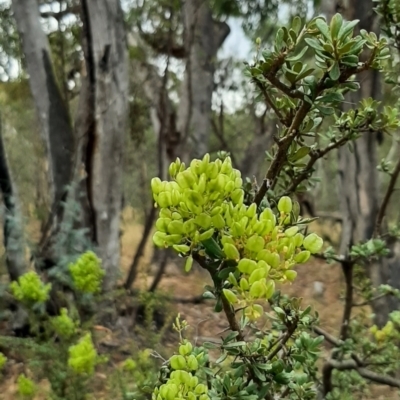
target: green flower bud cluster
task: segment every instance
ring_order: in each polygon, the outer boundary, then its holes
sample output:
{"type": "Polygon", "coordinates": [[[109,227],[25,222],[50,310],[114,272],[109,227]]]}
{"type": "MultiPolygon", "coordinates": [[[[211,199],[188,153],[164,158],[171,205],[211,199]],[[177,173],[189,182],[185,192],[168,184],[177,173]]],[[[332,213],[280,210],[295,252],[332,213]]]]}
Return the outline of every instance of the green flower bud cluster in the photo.
{"type": "Polygon", "coordinates": [[[370,332],[374,335],[376,341],[379,343],[383,342],[388,339],[394,339],[396,333],[397,333],[394,325],[392,321],[388,321],[385,326],[381,329],[380,329],[375,325],[374,325],[370,328],[370,332]]]}
{"type": "Polygon", "coordinates": [[[59,316],[53,317],[51,320],[52,326],[57,335],[64,339],[68,339],[72,337],[76,332],[77,324],[73,320],[68,314],[68,310],[66,308],[62,308],[59,316]]]}
{"type": "Polygon", "coordinates": [[[78,374],[82,374],[93,375],[95,367],[98,361],[98,355],[93,343],[92,338],[90,333],[87,333],[84,337],[79,340],[77,344],[69,347],[69,352],[68,365],[74,372],[78,374]]]}
{"type": "Polygon", "coordinates": [[[1,371],[4,367],[7,361],[7,357],[2,353],[0,351],[0,369],[1,371]]]}
{"type": "Polygon", "coordinates": [[[23,374],[21,374],[20,376],[19,374],[17,381],[18,393],[22,396],[26,397],[31,398],[35,395],[36,391],[36,386],[34,382],[23,374]]]}
{"type": "Polygon", "coordinates": [[[198,370],[200,365],[206,356],[203,352],[195,355],[194,349],[191,343],[186,340],[179,346],[179,354],[173,355],[169,361],[172,370],[169,380],[164,384],[154,390],[152,397],[153,400],[181,400],[185,399],[192,400],[209,400],[210,398],[207,393],[208,389],[206,385],[199,382],[199,378],[195,375],[198,370]]]}
{"type": "Polygon", "coordinates": [[[188,255],[185,270],[190,270],[193,260],[191,253],[194,249],[201,250],[198,246],[211,237],[216,240],[220,254],[218,258],[232,261],[237,263],[238,274],[231,273],[228,280],[229,284],[224,290],[224,295],[232,305],[238,302],[249,307],[248,312],[254,316],[259,315],[262,307],[254,304],[255,300],[268,299],[273,295],[276,282],[292,282],[298,274],[293,269],[294,265],[305,263],[313,253],[317,253],[322,248],[323,240],[315,234],[311,234],[306,237],[301,233],[298,226],[290,226],[293,206],[291,198],[285,196],[280,199],[277,205],[279,216],[275,215],[271,208],[266,208],[258,215],[256,204],[244,206],[241,173],[233,168],[229,157],[222,161],[211,162],[208,154],[201,160],[193,160],[188,168],[178,159],[169,169],[172,181],[168,182],[155,178],[151,181],[155,202],[161,209],[156,225],[157,230],[152,239],[158,247],[172,247],[181,254],[188,255]]]}
{"type": "Polygon", "coordinates": [[[188,168],[178,159],[170,166],[169,170],[172,181],[162,181],[158,178],[152,178],[151,185],[155,203],[160,209],[159,218],[156,223],[157,230],[153,237],[154,243],[160,247],[172,247],[181,254],[188,254],[193,246],[212,237],[215,231],[223,230],[226,224],[223,215],[223,207],[229,203],[234,206],[243,204],[244,192],[242,188],[241,172],[232,168],[230,156],[223,161],[218,159],[214,162],[210,162],[210,157],[207,153],[202,160],[193,160],[188,168]]]}
{"type": "Polygon", "coordinates": [[[69,271],[72,277],[76,289],[84,293],[89,293],[94,294],[100,292],[101,288],[102,280],[105,274],[105,273],[101,266],[101,261],[94,252],[88,251],[80,256],[76,262],[69,265],[69,271]]]}
{"type": "Polygon", "coordinates": [[[51,283],[46,284],[42,282],[38,274],[34,271],[30,271],[19,277],[18,282],[15,281],[10,284],[10,288],[12,293],[16,299],[22,302],[29,304],[39,303],[43,303],[47,301],[49,297],[49,293],[51,289],[51,283]]]}

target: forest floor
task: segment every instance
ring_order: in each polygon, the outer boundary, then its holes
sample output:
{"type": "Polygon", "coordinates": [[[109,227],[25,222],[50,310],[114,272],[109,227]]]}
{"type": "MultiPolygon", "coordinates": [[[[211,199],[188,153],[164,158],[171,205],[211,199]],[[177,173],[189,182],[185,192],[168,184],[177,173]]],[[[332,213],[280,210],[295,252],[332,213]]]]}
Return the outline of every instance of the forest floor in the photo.
{"type": "MultiPolygon", "coordinates": [[[[178,297],[181,301],[172,301],[169,305],[171,312],[171,319],[180,313],[182,319],[186,320],[191,328],[188,334],[191,338],[199,342],[219,338],[227,326],[222,314],[214,314],[210,302],[195,303],[182,301],[182,299],[192,299],[202,294],[204,286],[209,283],[209,279],[205,271],[195,267],[188,275],[183,273],[181,266],[170,263],[167,267],[163,278],[157,291],[173,299],[178,297]]],[[[321,328],[332,334],[337,334],[339,329],[342,316],[343,306],[342,293],[343,283],[339,264],[328,264],[320,260],[314,260],[298,268],[298,275],[295,283],[281,287],[282,291],[288,295],[303,298],[304,307],[310,304],[319,314],[321,328]]],[[[133,336],[137,339],[137,335],[130,335],[129,324],[122,321],[114,332],[98,326],[98,341],[102,346],[102,353],[107,353],[113,361],[114,366],[120,365],[132,349],[137,347],[137,343],[133,343],[133,336]]],[[[134,217],[131,211],[124,216],[123,234],[122,239],[121,280],[127,273],[134,254],[142,234],[142,226],[134,222],[134,217]]],[[[15,361],[0,380],[0,400],[10,400],[17,399],[16,390],[16,377],[25,368],[21,362],[15,361]]],[[[153,279],[156,271],[150,264],[152,246],[149,242],[141,261],[141,268],[135,286],[143,289],[149,286],[153,279]]],[[[381,387],[373,387],[371,399],[379,400],[400,399],[396,394],[396,391],[381,387]]],[[[99,385],[99,393],[95,398],[105,400],[111,398],[104,391],[104,386],[100,381],[105,381],[110,371],[105,370],[97,375],[99,385]]],[[[173,350],[178,340],[175,333],[170,331],[165,335],[162,347],[173,350]]],[[[40,394],[34,400],[44,400],[48,398],[46,394],[49,383],[45,382],[41,384],[40,394]]],[[[325,227],[315,226],[313,231],[320,230],[320,234],[324,235],[324,228],[330,235],[337,234],[332,226],[325,227]]],[[[151,344],[143,342],[142,347],[151,344]]],[[[170,325],[172,320],[167,320],[170,325]]]]}

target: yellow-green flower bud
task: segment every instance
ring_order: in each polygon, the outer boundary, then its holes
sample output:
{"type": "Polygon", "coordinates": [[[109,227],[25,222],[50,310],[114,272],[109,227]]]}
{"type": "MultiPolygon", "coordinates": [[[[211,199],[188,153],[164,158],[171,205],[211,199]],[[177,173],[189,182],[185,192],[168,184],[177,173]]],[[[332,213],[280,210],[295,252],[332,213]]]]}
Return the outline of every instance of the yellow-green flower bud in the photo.
{"type": "Polygon", "coordinates": [[[198,368],[198,362],[196,358],[192,353],[191,355],[189,355],[187,359],[187,363],[188,369],[192,371],[196,371],[198,368]]]}
{"type": "Polygon", "coordinates": [[[295,255],[294,260],[297,263],[301,264],[307,262],[310,257],[311,253],[308,251],[302,251],[295,255]]]}
{"type": "Polygon", "coordinates": [[[256,281],[251,285],[250,290],[249,292],[252,298],[257,299],[261,298],[264,296],[265,292],[265,286],[262,281],[256,281]]]}
{"type": "Polygon", "coordinates": [[[286,237],[292,237],[296,235],[299,229],[298,226],[293,226],[285,230],[285,232],[284,232],[286,237]]]}
{"type": "Polygon", "coordinates": [[[244,193],[242,189],[236,189],[232,192],[231,197],[232,201],[235,205],[238,204],[240,205],[243,204],[244,197],[244,193]]]}
{"type": "Polygon", "coordinates": [[[168,232],[171,234],[183,234],[184,232],[184,223],[181,221],[183,220],[172,220],[168,225],[168,232]]]}
{"type": "Polygon", "coordinates": [[[289,214],[292,210],[293,207],[291,198],[287,196],[282,196],[284,197],[281,197],[278,203],[278,210],[282,213],[289,214]]]}
{"type": "Polygon", "coordinates": [[[193,257],[190,255],[187,259],[185,263],[185,264],[184,268],[185,272],[189,272],[191,269],[193,265],[193,257]]]}
{"type": "Polygon", "coordinates": [[[186,245],[174,245],[173,248],[176,252],[183,254],[185,254],[189,252],[190,251],[190,247],[186,245]]]}
{"type": "Polygon", "coordinates": [[[195,223],[202,228],[206,230],[210,228],[212,221],[211,217],[208,214],[202,213],[195,218],[195,223]]]}
{"type": "Polygon", "coordinates": [[[263,211],[260,215],[260,221],[272,221],[274,226],[275,226],[276,221],[276,217],[275,216],[270,208],[267,208],[263,210],[263,211]]]}
{"type": "Polygon", "coordinates": [[[166,237],[167,237],[166,233],[158,231],[153,235],[153,242],[156,246],[161,248],[165,247],[166,243],[166,237]]]}
{"type": "Polygon", "coordinates": [[[296,248],[301,246],[303,244],[304,236],[303,234],[299,233],[298,233],[294,236],[293,243],[296,248]]]}
{"type": "Polygon", "coordinates": [[[303,244],[304,248],[309,251],[313,254],[317,253],[322,248],[323,244],[323,240],[317,235],[313,233],[311,234],[310,234],[304,239],[303,244]]]}
{"type": "Polygon", "coordinates": [[[209,229],[201,234],[200,233],[199,240],[201,242],[211,238],[213,236],[214,232],[214,228],[211,228],[209,229]]]}
{"type": "Polygon", "coordinates": [[[198,395],[202,395],[201,394],[207,393],[208,390],[206,385],[202,384],[198,384],[195,389],[195,393],[198,395]]]}
{"type": "Polygon", "coordinates": [[[151,180],[151,187],[153,194],[159,194],[161,192],[162,188],[162,184],[161,180],[157,177],[156,177],[151,180]]]}
{"type": "Polygon", "coordinates": [[[291,282],[293,282],[297,276],[297,272],[293,270],[288,270],[284,272],[284,275],[287,280],[291,282]]]}
{"type": "Polygon", "coordinates": [[[240,272],[250,275],[252,272],[252,271],[256,269],[257,265],[255,261],[248,259],[245,258],[240,260],[237,267],[240,272]]]}
{"type": "Polygon", "coordinates": [[[160,207],[165,208],[170,207],[172,204],[172,199],[171,192],[162,192],[158,195],[158,198],[157,202],[160,207]]]}
{"type": "Polygon", "coordinates": [[[244,278],[241,278],[240,283],[240,287],[242,290],[243,291],[247,291],[249,289],[249,285],[248,281],[244,278]]]}
{"type": "Polygon", "coordinates": [[[223,247],[224,252],[227,258],[228,259],[237,260],[241,257],[240,256],[238,249],[233,245],[229,243],[225,243],[223,247]]]}
{"type": "Polygon", "coordinates": [[[175,370],[183,370],[187,368],[187,366],[186,359],[181,355],[173,355],[170,359],[170,363],[171,367],[175,370]]]}
{"type": "Polygon", "coordinates": [[[272,280],[270,280],[266,283],[265,288],[265,297],[267,300],[271,298],[273,296],[275,289],[275,282],[272,280]]]}
{"type": "Polygon", "coordinates": [[[266,277],[267,276],[267,272],[266,269],[262,268],[256,268],[251,274],[249,278],[249,284],[251,285],[255,282],[260,280],[266,277]]]}
{"type": "Polygon", "coordinates": [[[280,258],[279,254],[275,253],[271,253],[269,250],[265,249],[258,252],[257,256],[257,260],[262,260],[264,261],[273,268],[278,268],[280,264],[280,258]]]}
{"type": "Polygon", "coordinates": [[[217,214],[217,215],[212,216],[212,222],[213,226],[217,229],[221,229],[224,228],[225,224],[225,221],[221,214],[217,214]]]}
{"type": "Polygon", "coordinates": [[[223,289],[223,293],[226,298],[230,304],[234,304],[237,303],[238,300],[237,297],[231,290],[227,289],[223,289]]]}
{"type": "Polygon", "coordinates": [[[259,253],[257,252],[259,252],[263,249],[265,245],[265,241],[262,237],[255,234],[248,239],[245,245],[245,248],[253,252],[259,253]]]}

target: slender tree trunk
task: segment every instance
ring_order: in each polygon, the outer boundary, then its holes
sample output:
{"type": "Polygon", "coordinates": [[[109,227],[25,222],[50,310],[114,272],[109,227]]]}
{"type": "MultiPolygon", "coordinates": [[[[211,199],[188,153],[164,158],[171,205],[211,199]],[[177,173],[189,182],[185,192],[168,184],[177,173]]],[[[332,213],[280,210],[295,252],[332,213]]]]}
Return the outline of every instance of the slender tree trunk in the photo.
{"type": "MultiPolygon", "coordinates": [[[[375,224],[380,202],[379,178],[377,171],[377,153],[378,141],[376,132],[369,132],[364,134],[353,143],[353,153],[346,147],[339,149],[339,170],[341,209],[343,221],[342,229],[341,254],[347,254],[352,245],[373,238],[375,224]]],[[[400,275],[399,255],[396,256],[396,247],[393,247],[391,259],[384,258],[376,262],[371,262],[367,267],[367,273],[374,287],[384,284],[390,284],[400,288],[400,283],[398,279],[400,275]]],[[[360,20],[359,28],[378,33],[378,16],[374,13],[372,0],[365,0],[361,2],[354,0],[349,0],[342,4],[345,8],[344,12],[347,19],[351,20],[356,19],[360,20]]],[[[360,75],[361,90],[348,96],[349,104],[358,104],[361,99],[369,97],[379,100],[381,90],[379,77],[377,71],[367,71],[360,75]]],[[[383,325],[387,320],[389,313],[400,305],[398,301],[388,298],[380,298],[372,303],[377,325],[383,325]]]]}
{"type": "Polygon", "coordinates": [[[48,40],[41,27],[39,10],[37,0],[13,0],[12,5],[18,31],[21,37],[27,71],[30,77],[29,82],[36,108],[37,115],[41,125],[41,131],[48,157],[48,175],[52,218],[56,218],[60,203],[66,193],[66,186],[70,183],[72,169],[73,141],[73,132],[66,105],[63,100],[57,84],[52,65],[51,56],[48,40]]]}
{"type": "Polygon", "coordinates": [[[87,147],[88,157],[86,167],[89,171],[88,178],[89,199],[92,206],[95,230],[94,238],[99,248],[99,252],[106,275],[104,283],[104,290],[109,292],[114,286],[118,276],[120,255],[119,236],[121,204],[123,154],[128,108],[128,92],[129,88],[128,71],[128,56],[124,22],[121,6],[119,0],[83,0],[82,6],[86,15],[86,20],[88,35],[87,39],[90,61],[88,65],[90,69],[88,73],[93,87],[94,124],[87,147]]]}
{"type": "Polygon", "coordinates": [[[17,206],[15,189],[13,184],[9,167],[7,161],[3,138],[1,114],[0,117],[0,188],[3,196],[4,208],[4,224],[3,235],[4,245],[6,252],[6,264],[10,280],[17,280],[24,272],[26,268],[25,256],[25,249],[23,237],[22,223],[20,213],[17,206]]]}
{"type": "Polygon", "coordinates": [[[230,32],[229,26],[225,23],[214,20],[208,2],[201,0],[185,0],[183,4],[184,34],[184,40],[187,57],[185,74],[182,88],[177,125],[182,138],[181,157],[187,158],[196,157],[202,157],[208,150],[208,143],[211,130],[212,95],[214,88],[215,59],[218,50],[230,32]]]}

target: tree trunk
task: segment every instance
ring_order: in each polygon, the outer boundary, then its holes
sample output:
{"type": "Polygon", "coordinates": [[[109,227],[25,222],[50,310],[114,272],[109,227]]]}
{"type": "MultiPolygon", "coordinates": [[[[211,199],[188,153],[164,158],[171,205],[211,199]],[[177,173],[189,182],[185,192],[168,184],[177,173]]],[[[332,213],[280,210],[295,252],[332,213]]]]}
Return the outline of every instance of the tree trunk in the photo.
{"type": "MultiPolygon", "coordinates": [[[[339,170],[341,209],[343,221],[340,253],[346,255],[352,245],[368,240],[373,237],[375,224],[380,202],[379,178],[377,171],[377,150],[378,144],[376,132],[365,133],[353,143],[353,153],[346,147],[339,149],[339,170]]],[[[399,283],[392,278],[399,276],[399,261],[394,247],[391,259],[381,259],[377,262],[371,262],[367,267],[367,273],[374,287],[384,284],[390,284],[399,287],[399,283]]],[[[374,12],[372,0],[366,0],[362,2],[355,0],[348,0],[345,5],[345,15],[348,20],[360,19],[359,28],[379,34],[378,17],[374,12]]],[[[358,104],[361,99],[369,97],[379,100],[380,94],[380,82],[378,72],[374,71],[366,71],[360,75],[361,90],[348,96],[349,104],[358,104]]],[[[371,303],[376,317],[376,323],[381,326],[387,321],[388,315],[394,308],[399,306],[399,302],[389,298],[381,298],[371,303]]]]}
{"type": "Polygon", "coordinates": [[[118,0],[83,0],[82,5],[86,18],[89,55],[88,71],[89,79],[93,86],[94,123],[88,140],[87,151],[87,159],[89,200],[92,205],[95,230],[94,238],[99,248],[99,252],[106,275],[104,283],[104,290],[109,292],[114,286],[118,277],[120,253],[119,238],[121,203],[123,154],[128,108],[128,92],[129,88],[127,47],[122,10],[118,0]]]}
{"type": "Polygon", "coordinates": [[[22,43],[27,71],[30,77],[29,82],[41,128],[41,132],[48,157],[48,176],[52,219],[56,218],[60,205],[60,201],[65,197],[66,187],[71,180],[73,148],[74,144],[72,128],[67,108],[63,100],[57,84],[52,65],[50,50],[48,40],[41,27],[39,10],[37,0],[13,0],[12,5],[17,27],[22,43]]]}
{"type": "Polygon", "coordinates": [[[208,144],[211,127],[212,97],[214,86],[215,59],[218,50],[230,32],[229,26],[224,22],[215,21],[208,3],[203,0],[186,0],[183,4],[184,36],[185,49],[187,54],[186,67],[179,108],[177,126],[182,138],[181,156],[187,161],[193,157],[202,157],[208,150],[208,144]]]}
{"type": "Polygon", "coordinates": [[[5,205],[3,237],[6,254],[6,264],[10,280],[17,280],[24,272],[26,268],[25,256],[25,249],[23,237],[22,222],[20,219],[20,211],[17,206],[15,189],[12,180],[9,167],[7,162],[3,138],[1,114],[0,117],[0,187],[3,197],[4,207],[5,205]]]}

